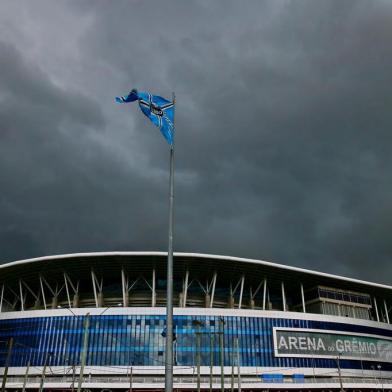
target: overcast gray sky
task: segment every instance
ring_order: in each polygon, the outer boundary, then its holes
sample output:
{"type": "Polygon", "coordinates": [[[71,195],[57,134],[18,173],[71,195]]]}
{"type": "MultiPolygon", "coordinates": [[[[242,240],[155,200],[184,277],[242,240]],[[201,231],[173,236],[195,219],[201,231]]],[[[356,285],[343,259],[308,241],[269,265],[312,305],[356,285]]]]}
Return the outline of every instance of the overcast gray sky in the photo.
{"type": "Polygon", "coordinates": [[[136,104],[114,105],[113,98],[135,88],[170,97],[176,91],[176,104],[175,250],[250,257],[392,284],[392,153],[392,1],[311,1],[151,1],[1,0],[0,11],[0,262],[67,252],[125,250],[167,250],[168,147],[158,130],[143,116],[136,104]]]}

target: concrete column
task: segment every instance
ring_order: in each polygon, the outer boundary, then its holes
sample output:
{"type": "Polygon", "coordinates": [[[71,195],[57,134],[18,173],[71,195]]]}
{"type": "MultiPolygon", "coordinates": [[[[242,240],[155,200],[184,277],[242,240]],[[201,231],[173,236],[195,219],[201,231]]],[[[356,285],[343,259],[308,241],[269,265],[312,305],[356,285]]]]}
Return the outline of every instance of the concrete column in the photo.
{"type": "Polygon", "coordinates": [[[37,298],[34,303],[34,309],[36,310],[40,309],[41,305],[41,302],[39,298],[37,298]]]}
{"type": "Polygon", "coordinates": [[[123,307],[128,307],[129,305],[129,294],[127,291],[123,296],[123,307]]]}
{"type": "Polygon", "coordinates": [[[79,294],[77,293],[75,293],[73,297],[73,308],[77,308],[79,307],[80,297],[79,299],[79,294]]]}
{"type": "Polygon", "coordinates": [[[234,298],[233,296],[229,296],[228,301],[228,308],[234,308],[234,298]]]}
{"type": "Polygon", "coordinates": [[[52,297],[51,307],[52,309],[56,309],[58,305],[58,297],[57,295],[52,297]]]}
{"type": "Polygon", "coordinates": [[[104,305],[104,299],[103,292],[99,292],[98,295],[98,307],[103,307],[104,305]]]}
{"type": "Polygon", "coordinates": [[[255,303],[254,299],[251,298],[249,302],[249,307],[252,309],[256,308],[255,307],[255,303]]]}
{"type": "Polygon", "coordinates": [[[209,293],[205,294],[205,307],[208,308],[210,307],[211,298],[209,294],[207,294],[209,293]]]}
{"type": "Polygon", "coordinates": [[[179,295],[179,307],[183,307],[183,302],[184,296],[183,292],[180,292],[179,295]]]}

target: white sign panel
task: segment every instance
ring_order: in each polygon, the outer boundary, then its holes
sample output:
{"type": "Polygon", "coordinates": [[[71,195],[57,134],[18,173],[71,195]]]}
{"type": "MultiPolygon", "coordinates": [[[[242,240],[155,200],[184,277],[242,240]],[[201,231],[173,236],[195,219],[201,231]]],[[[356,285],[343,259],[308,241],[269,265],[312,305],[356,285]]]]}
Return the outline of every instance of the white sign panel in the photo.
{"type": "Polygon", "coordinates": [[[392,362],[392,338],[383,337],[383,336],[324,330],[274,327],[273,331],[274,341],[274,352],[276,357],[299,357],[322,358],[337,358],[346,359],[367,360],[385,362],[392,362]]]}

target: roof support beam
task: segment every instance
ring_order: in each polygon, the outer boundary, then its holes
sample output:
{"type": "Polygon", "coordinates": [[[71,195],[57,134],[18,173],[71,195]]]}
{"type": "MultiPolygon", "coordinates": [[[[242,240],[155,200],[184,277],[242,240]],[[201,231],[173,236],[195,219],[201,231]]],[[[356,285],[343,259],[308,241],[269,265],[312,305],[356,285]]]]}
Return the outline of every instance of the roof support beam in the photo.
{"type": "Polygon", "coordinates": [[[389,316],[388,311],[387,304],[385,300],[382,302],[384,302],[384,306],[386,318],[387,323],[390,324],[389,316]]]}
{"type": "Polygon", "coordinates": [[[155,272],[155,268],[153,268],[151,284],[149,282],[145,277],[142,277],[148,287],[151,291],[152,295],[151,296],[151,306],[155,307],[156,299],[156,295],[155,291],[156,291],[155,285],[156,287],[155,272]]]}
{"type": "Polygon", "coordinates": [[[29,291],[36,301],[40,300],[39,299],[39,292],[37,295],[29,286],[28,284],[21,279],[21,283],[25,286],[25,288],[29,291]]]}
{"type": "Polygon", "coordinates": [[[242,275],[241,280],[240,290],[239,297],[238,309],[241,309],[242,303],[243,291],[245,279],[245,277],[246,276],[242,275]]]}
{"type": "MultiPolygon", "coordinates": [[[[129,306],[129,293],[133,288],[139,281],[143,281],[152,292],[151,299],[151,306],[154,307],[156,306],[156,270],[154,267],[152,273],[152,277],[151,284],[145,277],[141,275],[138,277],[130,284],[128,276],[123,266],[121,272],[122,291],[123,303],[123,307],[129,306]]],[[[97,296],[98,298],[99,293],[102,293],[102,279],[100,286],[98,281],[95,278],[95,283],[93,280],[93,289],[95,287],[99,289],[97,296]]]]}
{"type": "Polygon", "coordinates": [[[53,289],[48,283],[45,278],[41,275],[41,279],[42,281],[47,287],[53,296],[55,296],[55,290],[53,290],[53,289]]]}
{"type": "Polygon", "coordinates": [[[263,293],[263,310],[267,309],[266,308],[266,298],[267,282],[267,278],[264,278],[263,293]]]}
{"type": "Polygon", "coordinates": [[[378,322],[380,321],[378,309],[376,298],[377,297],[373,297],[374,301],[375,310],[376,316],[376,318],[378,322]]]}
{"type": "MultiPolygon", "coordinates": [[[[72,303],[70,295],[70,291],[69,288],[73,289],[74,301],[72,302],[79,302],[74,300],[77,298],[74,297],[78,297],[79,284],[79,280],[76,285],[76,287],[73,283],[71,279],[67,273],[65,272],[63,272],[63,274],[65,286],[67,297],[69,308],[72,308],[72,303]]],[[[75,303],[74,306],[76,305],[75,303]]]]}
{"type": "Polygon", "coordinates": [[[264,280],[262,280],[259,284],[254,292],[253,293],[251,288],[251,299],[255,299],[256,296],[260,290],[264,282],[264,280]]]}
{"type": "Polygon", "coordinates": [[[10,287],[8,285],[8,287],[4,284],[3,283],[4,290],[2,290],[2,306],[4,302],[8,304],[9,307],[13,310],[15,310],[16,305],[20,299],[18,294],[10,287]],[[5,290],[7,289],[12,293],[14,297],[13,300],[15,302],[12,302],[6,299],[5,294],[5,290]]]}
{"type": "Polygon", "coordinates": [[[281,283],[282,297],[283,311],[286,311],[286,300],[285,291],[284,282],[282,281],[281,283]]]}
{"type": "Polygon", "coordinates": [[[91,274],[93,289],[95,302],[96,304],[97,309],[98,307],[98,298],[97,293],[95,280],[95,276],[93,270],[91,270],[91,274]]]}
{"type": "MultiPolygon", "coordinates": [[[[57,304],[58,296],[61,292],[65,286],[65,284],[63,284],[59,289],[57,282],[55,288],[51,287],[43,275],[40,275],[40,278],[41,290],[44,295],[43,288],[43,283],[48,288],[53,297],[51,306],[54,310],[57,306],[57,304]]],[[[44,302],[46,302],[45,299],[44,302]]],[[[46,305],[45,308],[46,310],[46,305]]]]}
{"type": "Polygon", "coordinates": [[[23,292],[21,288],[21,283],[19,279],[19,294],[18,294],[10,287],[8,287],[9,291],[14,295],[14,303],[12,304],[12,308],[15,309],[15,307],[18,302],[19,301],[21,305],[21,309],[20,310],[24,311],[24,305],[26,297],[26,295],[23,296],[23,292]]]}
{"type": "Polygon", "coordinates": [[[2,312],[3,306],[4,292],[5,286],[3,282],[1,291],[0,304],[0,313],[2,312]]]}
{"type": "Polygon", "coordinates": [[[241,282],[241,278],[240,278],[235,287],[234,288],[233,290],[232,285],[231,283],[230,286],[230,291],[232,296],[234,296],[234,295],[236,292],[241,282]]]}
{"type": "Polygon", "coordinates": [[[24,300],[23,296],[22,283],[20,278],[19,280],[19,287],[20,295],[21,307],[21,311],[24,311],[24,300]]]}
{"type": "Polygon", "coordinates": [[[214,307],[213,306],[214,297],[215,293],[216,282],[217,276],[217,272],[215,271],[213,276],[212,283],[211,293],[210,302],[210,308],[214,307]]]}
{"type": "Polygon", "coordinates": [[[252,287],[250,287],[250,307],[253,309],[255,306],[255,299],[260,290],[264,283],[264,279],[260,281],[260,282],[256,288],[256,289],[254,292],[252,287]]]}
{"type": "MultiPolygon", "coordinates": [[[[215,294],[216,276],[217,276],[216,271],[215,271],[210,281],[207,277],[205,288],[198,279],[196,281],[205,295],[205,301],[206,299],[205,306],[208,307],[212,307],[213,299],[213,298],[215,294]]],[[[192,283],[193,281],[187,286],[189,287],[192,283]]]]}
{"type": "Polygon", "coordinates": [[[306,308],[305,301],[304,290],[302,282],[300,285],[301,291],[301,295],[302,303],[303,313],[306,313],[306,308]]]}
{"type": "Polygon", "coordinates": [[[127,307],[128,305],[128,291],[127,286],[128,288],[128,279],[126,276],[124,271],[124,267],[122,267],[121,272],[122,287],[123,303],[123,307],[127,307]]]}
{"type": "MultiPolygon", "coordinates": [[[[27,289],[34,298],[35,300],[34,309],[36,309],[39,307],[40,303],[40,289],[38,289],[38,293],[36,294],[30,287],[26,282],[21,279],[20,280],[21,284],[27,289]]],[[[27,294],[26,292],[25,297],[26,299],[27,294]]],[[[25,300],[24,301],[25,303],[25,300]]]]}
{"type": "Polygon", "coordinates": [[[133,281],[133,282],[128,288],[128,292],[130,292],[137,283],[139,281],[140,277],[137,278],[137,279],[133,281]]]}
{"type": "Polygon", "coordinates": [[[45,311],[47,308],[47,307],[45,295],[43,283],[41,274],[39,277],[40,284],[42,295],[44,307],[45,311]]]}
{"type": "Polygon", "coordinates": [[[186,307],[187,298],[187,294],[189,285],[188,283],[189,279],[189,271],[187,268],[185,275],[185,277],[183,285],[183,302],[182,306],[185,307],[186,307]]]}
{"type": "Polygon", "coordinates": [[[14,300],[14,302],[12,303],[8,301],[7,301],[10,305],[13,311],[14,309],[15,311],[16,305],[19,299],[17,298],[19,297],[15,297],[14,300]]]}
{"type": "Polygon", "coordinates": [[[151,306],[154,307],[156,306],[156,271],[154,266],[152,273],[152,285],[151,289],[152,291],[151,306]]]}
{"type": "Polygon", "coordinates": [[[242,300],[243,292],[245,277],[243,274],[233,289],[232,282],[230,282],[230,291],[229,306],[231,307],[235,307],[234,298],[234,296],[238,288],[240,288],[239,297],[238,308],[240,309],[242,305],[242,300]]]}
{"type": "Polygon", "coordinates": [[[68,303],[69,308],[72,308],[70,296],[69,291],[67,279],[65,272],[64,271],[63,277],[64,275],[64,279],[66,292],[68,303]]]}
{"type": "Polygon", "coordinates": [[[103,306],[103,295],[102,291],[103,287],[103,281],[102,277],[100,283],[93,269],[91,269],[91,275],[93,287],[94,295],[96,306],[97,308],[103,306]]]}
{"type": "Polygon", "coordinates": [[[77,294],[79,289],[79,280],[76,285],[76,287],[73,283],[71,279],[67,273],[65,272],[64,271],[64,275],[68,282],[74,293],[75,294],[77,294]]]}
{"type": "Polygon", "coordinates": [[[196,279],[196,281],[199,285],[199,286],[203,292],[204,294],[208,294],[208,279],[206,283],[206,288],[204,287],[198,279],[196,279]]]}
{"type": "MultiPolygon", "coordinates": [[[[3,298],[3,302],[6,302],[12,310],[15,310],[16,305],[19,300],[19,296],[18,296],[14,298],[14,302],[13,303],[9,301],[5,298],[5,295],[3,298]]],[[[13,293],[14,295],[14,292],[13,293]]]]}

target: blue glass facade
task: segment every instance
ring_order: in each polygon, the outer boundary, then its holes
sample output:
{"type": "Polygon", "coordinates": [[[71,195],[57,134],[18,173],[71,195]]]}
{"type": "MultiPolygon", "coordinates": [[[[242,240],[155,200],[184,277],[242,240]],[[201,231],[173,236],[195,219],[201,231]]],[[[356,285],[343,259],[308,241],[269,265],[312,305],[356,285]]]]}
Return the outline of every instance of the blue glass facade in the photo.
{"type": "MultiPolygon", "coordinates": [[[[90,317],[87,364],[91,366],[126,366],[130,364],[142,366],[159,366],[164,364],[164,349],[165,339],[162,335],[165,328],[165,316],[139,315],[104,315],[90,317]]],[[[67,317],[66,316],[0,320],[0,366],[4,366],[6,359],[6,343],[10,337],[14,337],[14,346],[10,362],[11,366],[26,366],[29,360],[32,366],[42,366],[46,362],[52,366],[69,366],[79,364],[82,345],[84,316],[67,317]]],[[[273,327],[308,328],[333,330],[381,335],[392,338],[392,331],[356,325],[306,320],[282,319],[234,316],[224,318],[224,365],[230,365],[237,351],[234,342],[238,336],[241,366],[275,367],[280,368],[313,367],[336,368],[336,363],[334,359],[306,358],[275,358],[273,352],[273,327]]],[[[175,316],[175,327],[176,335],[175,348],[176,364],[180,366],[194,366],[196,361],[196,331],[201,332],[201,365],[210,366],[211,348],[212,343],[213,365],[219,366],[220,349],[219,334],[221,328],[218,316],[190,316],[175,316]],[[193,324],[195,320],[201,321],[202,326],[198,327],[193,324]]],[[[347,360],[341,360],[341,368],[370,369],[374,362],[347,360]]],[[[392,371],[392,364],[384,363],[382,369],[392,371]]]]}

